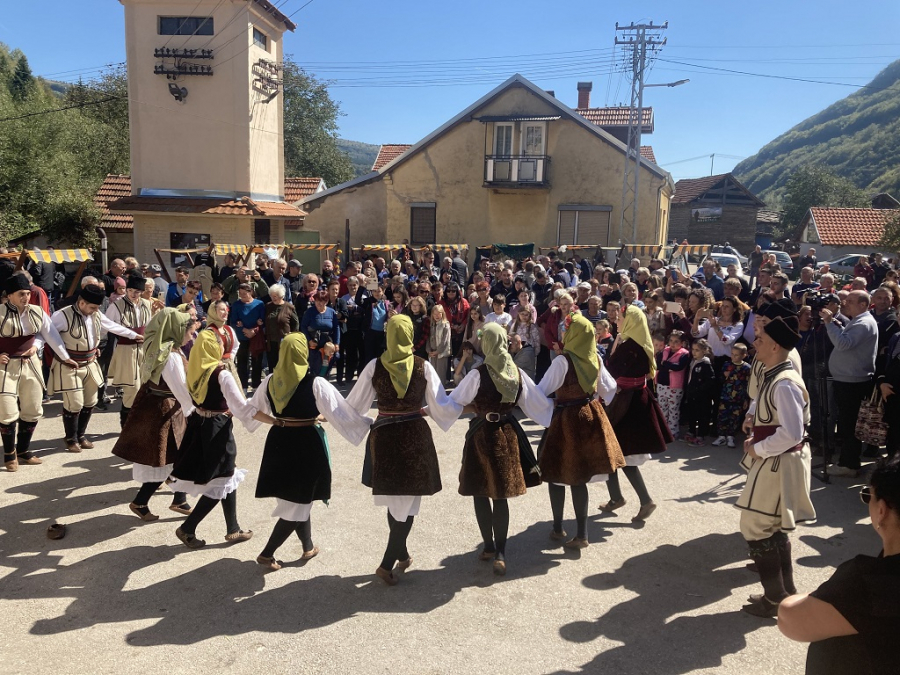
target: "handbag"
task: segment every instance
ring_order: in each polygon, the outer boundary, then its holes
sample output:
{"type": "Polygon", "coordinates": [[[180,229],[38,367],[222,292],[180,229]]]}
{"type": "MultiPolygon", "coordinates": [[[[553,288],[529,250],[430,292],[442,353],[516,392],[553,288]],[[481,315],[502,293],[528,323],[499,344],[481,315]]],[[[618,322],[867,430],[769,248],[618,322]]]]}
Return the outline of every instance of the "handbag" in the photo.
{"type": "Polygon", "coordinates": [[[877,386],[870,397],[861,403],[855,430],[855,435],[857,439],[864,443],[875,446],[884,446],[886,441],[888,425],[884,420],[884,403],[877,386]]]}

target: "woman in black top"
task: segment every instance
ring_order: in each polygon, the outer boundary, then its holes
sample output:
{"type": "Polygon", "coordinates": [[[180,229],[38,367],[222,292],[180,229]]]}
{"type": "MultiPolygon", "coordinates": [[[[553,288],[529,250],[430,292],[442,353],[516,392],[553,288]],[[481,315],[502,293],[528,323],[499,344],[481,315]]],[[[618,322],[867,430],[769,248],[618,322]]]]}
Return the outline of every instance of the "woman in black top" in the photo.
{"type": "Polygon", "coordinates": [[[793,595],[781,602],[778,615],[778,627],[787,638],[810,643],[805,672],[811,675],[868,674],[891,674],[900,672],[900,659],[896,647],[896,637],[900,631],[900,458],[880,461],[872,474],[869,485],[862,489],[861,498],[867,505],[873,527],[882,540],[883,549],[877,557],[861,555],[840,565],[831,578],[810,594],[793,595]]]}

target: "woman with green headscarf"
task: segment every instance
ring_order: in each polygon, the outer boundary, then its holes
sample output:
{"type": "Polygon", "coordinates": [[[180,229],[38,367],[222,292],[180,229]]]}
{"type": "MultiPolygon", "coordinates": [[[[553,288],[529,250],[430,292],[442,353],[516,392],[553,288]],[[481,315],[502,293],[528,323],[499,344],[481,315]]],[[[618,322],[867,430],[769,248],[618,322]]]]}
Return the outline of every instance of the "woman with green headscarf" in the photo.
{"type": "Polygon", "coordinates": [[[459,489],[460,494],[473,497],[476,518],[484,543],[479,559],[483,561],[493,560],[493,572],[501,576],[506,574],[505,549],[509,524],[508,499],[525,494],[527,487],[536,487],[541,481],[540,471],[531,449],[531,444],[512,412],[517,405],[531,418],[550,420],[552,405],[523,370],[517,367],[508,351],[508,336],[503,327],[495,323],[488,323],[480,335],[485,362],[469,372],[449,397],[460,413],[469,405],[476,416],[470,421],[464,447],[459,489]]]}
{"type": "Polygon", "coordinates": [[[178,539],[190,549],[202,548],[206,542],[195,536],[197,526],[221,501],[226,523],[225,541],[231,543],[249,540],[253,531],[242,531],[237,520],[236,491],[246,474],[245,470],[236,468],[236,446],[233,434],[233,419],[237,418],[250,433],[254,432],[261,422],[272,424],[273,419],[256,408],[246,400],[239,382],[224,364],[221,344],[211,331],[205,330],[199,332],[191,350],[187,371],[187,387],[195,409],[188,421],[181,450],[172,471],[172,488],[200,497],[188,518],[175,532],[178,539]]]}
{"type": "Polygon", "coordinates": [[[407,539],[421,504],[421,497],[436,494],[441,488],[440,471],[430,427],[423,416],[427,405],[427,413],[445,431],[451,427],[458,414],[446,394],[440,377],[431,364],[414,354],[414,329],[411,319],[407,315],[396,314],[385,323],[386,351],[367,364],[347,399],[347,403],[361,416],[368,412],[377,393],[378,418],[371,424],[363,470],[363,484],[373,490],[375,506],[387,506],[390,534],[386,550],[376,575],[390,586],[397,583],[394,567],[399,571],[407,569],[412,561],[407,548],[407,539]]]}
{"type": "Polygon", "coordinates": [[[619,443],[598,397],[602,396],[607,405],[615,394],[615,383],[603,367],[598,357],[593,323],[576,311],[565,318],[562,354],[553,360],[538,387],[546,397],[556,392],[555,407],[547,427],[539,446],[538,455],[543,480],[548,484],[553,519],[552,540],[565,541],[564,546],[570,549],[582,549],[588,547],[587,526],[588,494],[587,483],[604,481],[625,463],[619,443]],[[570,486],[577,527],[576,536],[568,540],[562,524],[566,485],[570,486]]]}
{"type": "Polygon", "coordinates": [[[309,353],[306,335],[294,332],[285,336],[280,343],[278,360],[272,374],[263,381],[249,403],[261,412],[273,416],[275,422],[267,434],[256,492],[256,498],[275,497],[276,507],[272,515],[278,518],[268,542],[257,559],[258,563],[273,571],[282,568],[282,563],[275,559],[275,552],[293,532],[297,533],[303,547],[302,562],[315,557],[320,550],[312,542],[310,516],[313,501],[329,501],[331,494],[331,466],[327,435],[318,420],[321,415],[353,444],[357,446],[364,438],[370,427],[345,401],[335,387],[309,367],[309,353]]]}
{"type": "MultiPolygon", "coordinates": [[[[187,313],[166,307],[150,319],[145,331],[144,354],[139,375],[141,384],[121,433],[112,451],[114,455],[133,463],[132,477],[142,485],[137,495],[129,505],[130,510],[143,521],[150,522],[160,519],[149,510],[149,499],[169,476],[186,428],[185,418],[190,415],[194,407],[186,385],[186,361],[181,348],[193,338],[197,322],[187,313]]],[[[176,492],[169,509],[188,516],[192,511],[184,492],[176,492]]]]}
{"type": "MultiPolygon", "coordinates": [[[[648,492],[639,468],[653,454],[662,453],[673,439],[659,404],[647,385],[648,379],[652,380],[656,372],[655,352],[643,310],[632,305],[623,305],[618,320],[618,335],[607,362],[608,369],[617,382],[618,392],[607,413],[619,439],[626,462],[623,471],[637,494],[641,505],[632,522],[643,523],[657,508],[648,492]]],[[[610,500],[598,508],[605,513],[611,513],[625,505],[617,474],[613,474],[608,482],[610,500]]]]}

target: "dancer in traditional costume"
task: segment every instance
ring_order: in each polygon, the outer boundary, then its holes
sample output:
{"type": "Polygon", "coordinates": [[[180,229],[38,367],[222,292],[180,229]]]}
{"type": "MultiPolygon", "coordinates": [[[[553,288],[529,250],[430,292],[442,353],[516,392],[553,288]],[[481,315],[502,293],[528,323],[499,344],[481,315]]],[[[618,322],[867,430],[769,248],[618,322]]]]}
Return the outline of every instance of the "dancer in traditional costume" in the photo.
{"type": "MultiPolygon", "coordinates": [[[[133,463],[132,476],[142,486],[129,507],[142,521],[151,522],[160,518],[149,510],[149,499],[171,474],[175,459],[185,433],[186,419],[193,411],[194,405],[187,387],[186,373],[187,363],[181,349],[193,336],[197,322],[188,313],[165,307],[146,326],[144,355],[140,376],[142,385],[133,402],[128,418],[112,451],[114,455],[133,463]]],[[[176,492],[169,509],[188,516],[192,511],[183,492],[176,492]]]]}
{"type": "MultiPolygon", "coordinates": [[[[639,467],[654,455],[665,451],[667,444],[674,440],[658,402],[647,386],[648,379],[652,380],[656,371],[655,354],[644,311],[632,305],[623,305],[618,319],[619,331],[607,363],[610,374],[615,378],[618,392],[607,411],[625,457],[623,471],[637,494],[641,507],[631,522],[642,523],[658,508],[649,495],[639,467]]],[[[606,513],[612,513],[626,504],[620,488],[618,471],[607,482],[611,499],[599,509],[606,513]]]]}
{"type": "Polygon", "coordinates": [[[143,336],[120,324],[113,322],[98,310],[105,297],[102,286],[88,285],[79,290],[79,296],[75,303],[53,313],[51,321],[61,336],[71,360],[75,361],[77,367],[73,367],[58,355],[51,366],[48,394],[63,393],[63,420],[66,449],[70,452],[80,452],[94,447],[93,443],[86,438],[86,431],[101,387],[105,387],[105,379],[97,361],[101,330],[105,330],[116,335],[139,343],[143,341],[143,336]]]}
{"type": "Polygon", "coordinates": [[[548,484],[553,520],[552,539],[564,541],[567,548],[579,550],[588,546],[587,530],[588,483],[602,481],[626,464],[621,449],[598,396],[608,403],[615,394],[615,384],[598,359],[593,324],[580,314],[571,314],[564,319],[566,327],[561,356],[554,359],[538,386],[546,397],[556,392],[555,408],[538,450],[542,480],[548,484]],[[577,526],[576,536],[568,540],[562,524],[565,501],[565,488],[568,484],[571,491],[577,526]]]}
{"type": "Polygon", "coordinates": [[[252,433],[258,426],[253,421],[272,423],[271,417],[256,410],[245,398],[240,385],[223,363],[221,346],[211,331],[200,331],[191,351],[187,374],[188,389],[195,408],[188,421],[181,449],[172,471],[171,489],[200,497],[191,514],[176,531],[176,535],[188,548],[195,549],[205,545],[205,541],[195,536],[197,526],[212,510],[218,502],[222,503],[226,524],[226,542],[246,541],[252,537],[252,531],[243,532],[238,524],[235,491],[246,475],[246,470],[236,468],[236,446],[232,430],[234,415],[252,433]]]}
{"type": "MultiPolygon", "coordinates": [[[[141,363],[144,353],[144,343],[121,336],[117,341],[110,364],[108,373],[114,387],[122,387],[123,393],[120,414],[120,426],[124,427],[127,418],[141,384],[141,363]]],[[[110,304],[106,312],[106,318],[131,330],[142,336],[153,313],[150,301],[140,297],[147,281],[144,277],[132,274],[126,277],[126,293],[110,304]]]]}
{"type": "Polygon", "coordinates": [[[485,326],[481,339],[485,362],[468,373],[449,397],[461,413],[469,405],[477,416],[470,421],[464,447],[459,489],[459,494],[473,497],[476,518],[484,543],[479,559],[485,561],[493,560],[493,573],[503,576],[506,572],[506,546],[509,524],[508,500],[526,493],[526,487],[535,487],[541,483],[540,472],[528,438],[512,411],[517,404],[529,417],[550,424],[553,406],[524,371],[517,367],[508,351],[506,331],[498,324],[492,323],[485,326]]]}
{"type": "Polygon", "coordinates": [[[224,299],[211,302],[206,318],[208,325],[206,329],[216,337],[222,347],[223,355],[223,363],[237,380],[240,382],[235,359],[240,344],[235,330],[227,323],[230,306],[224,299]]]}
{"type": "Polygon", "coordinates": [[[430,428],[423,416],[426,404],[429,414],[444,431],[448,430],[457,416],[443,388],[440,376],[429,363],[413,353],[414,330],[412,322],[407,315],[395,315],[386,322],[386,352],[367,363],[346,402],[361,415],[368,411],[377,394],[378,417],[371,426],[363,469],[363,484],[372,489],[376,506],[386,506],[388,510],[389,539],[382,561],[375,574],[390,586],[399,581],[393,571],[396,562],[398,571],[406,570],[412,563],[407,547],[407,539],[421,504],[421,496],[429,496],[441,491],[441,482],[438,461],[430,428]]]}
{"type": "Polygon", "coordinates": [[[276,507],[272,515],[278,518],[268,542],[256,561],[270,570],[279,570],[283,564],[275,558],[275,552],[293,532],[297,533],[303,547],[302,562],[315,557],[320,550],[312,541],[310,515],[313,501],[329,502],[332,476],[328,438],[319,420],[320,414],[355,445],[361,444],[370,426],[347,403],[334,386],[311,370],[308,364],[309,353],[306,336],[301,333],[289,333],[280,343],[278,362],[273,372],[262,383],[249,403],[259,411],[274,416],[274,423],[267,435],[256,492],[256,498],[275,497],[276,507]]]}
{"type": "Polygon", "coordinates": [[[740,529],[759,572],[764,594],[751,596],[743,610],[752,615],[771,618],[777,616],[779,602],[798,591],[794,584],[790,541],[787,533],[796,529],[796,524],[815,520],[816,514],[810,496],[811,455],[806,436],[806,427],[810,420],[809,397],[800,374],[792,366],[788,353],[800,340],[798,318],[778,316],[769,320],[755,335],[756,360],[764,366],[762,381],[750,406],[753,422],[752,433],[744,443],[745,455],[740,465],[748,471],[747,483],[735,506],[741,510],[740,529]]]}
{"type": "Polygon", "coordinates": [[[5,469],[12,472],[18,469],[19,464],[36,465],[43,463],[40,459],[33,456],[29,449],[32,436],[43,413],[42,403],[45,386],[38,350],[46,343],[70,368],[77,365],[69,356],[61,337],[41,307],[29,304],[31,293],[31,283],[23,272],[15,272],[4,283],[7,300],[0,308],[0,435],[3,445],[5,469]]]}

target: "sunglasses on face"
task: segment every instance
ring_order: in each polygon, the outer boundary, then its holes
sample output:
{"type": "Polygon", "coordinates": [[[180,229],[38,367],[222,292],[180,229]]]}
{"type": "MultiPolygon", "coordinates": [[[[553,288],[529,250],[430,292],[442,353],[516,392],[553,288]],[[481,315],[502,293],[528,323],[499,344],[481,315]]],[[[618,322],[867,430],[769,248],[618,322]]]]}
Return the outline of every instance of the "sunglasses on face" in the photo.
{"type": "Polygon", "coordinates": [[[870,486],[863,486],[860,491],[860,498],[863,503],[868,505],[871,502],[872,494],[870,486]]]}

